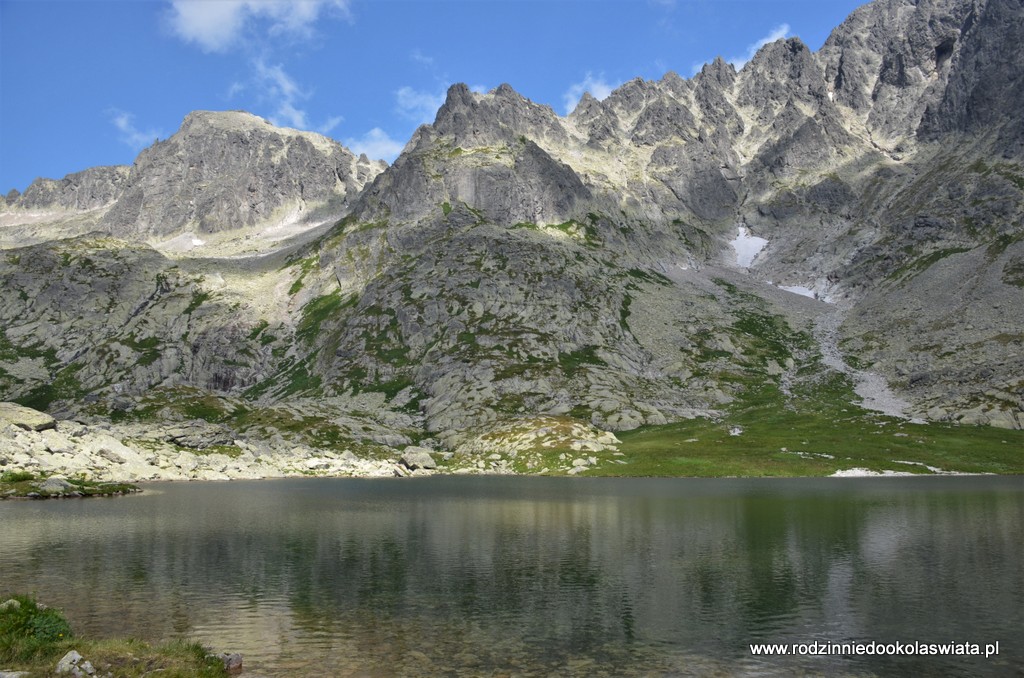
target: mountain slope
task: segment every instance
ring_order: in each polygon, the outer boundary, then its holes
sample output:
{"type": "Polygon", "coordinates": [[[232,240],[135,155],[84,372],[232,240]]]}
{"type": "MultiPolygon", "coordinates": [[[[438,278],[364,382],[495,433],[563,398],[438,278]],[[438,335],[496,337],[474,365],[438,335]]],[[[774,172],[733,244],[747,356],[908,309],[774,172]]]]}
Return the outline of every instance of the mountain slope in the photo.
{"type": "Polygon", "coordinates": [[[274,127],[262,119],[244,112],[195,112],[187,116],[178,132],[165,141],[158,141],[139,155],[132,167],[96,168],[58,180],[38,179],[23,194],[10,200],[2,216],[6,240],[46,239],[62,235],[78,235],[94,229],[112,236],[158,244],[169,250],[189,249],[214,236],[243,231],[251,236],[254,227],[272,228],[340,215],[364,186],[385,167],[385,163],[358,157],[333,140],[314,133],[274,127]]]}
{"type": "MultiPolygon", "coordinates": [[[[267,126],[244,114],[194,114],[176,136],[145,151],[131,170],[97,170],[115,190],[87,189],[93,224],[137,243],[92,237],[7,250],[0,262],[5,333],[0,394],[66,414],[152,429],[199,416],[217,436],[386,454],[413,443],[459,452],[474,464],[498,449],[521,470],[580,468],[571,455],[589,449],[611,464],[609,431],[684,431],[692,418],[732,432],[794,412],[784,430],[797,430],[799,419],[876,425],[864,409],[925,420],[1024,428],[1024,317],[1024,168],[1019,101],[1024,8],[1015,0],[877,0],[852,14],[816,54],[795,38],[768,44],[739,72],[719,58],[689,81],[670,73],[658,81],[631,80],[601,102],[588,95],[564,118],[503,85],[486,95],[453,85],[433,124],[420,127],[395,163],[382,171],[321,138],[267,126]],[[308,213],[316,203],[345,217],[239,258],[200,257],[201,249],[169,259],[136,241],[165,243],[173,236],[216,239],[225,224],[241,231],[301,204],[308,213]],[[90,309],[105,309],[111,318],[96,320],[90,309]]],[[[792,444],[785,435],[761,433],[774,456],[792,444]]],[[[83,206],[69,198],[46,198],[48,205],[83,206]]]]}

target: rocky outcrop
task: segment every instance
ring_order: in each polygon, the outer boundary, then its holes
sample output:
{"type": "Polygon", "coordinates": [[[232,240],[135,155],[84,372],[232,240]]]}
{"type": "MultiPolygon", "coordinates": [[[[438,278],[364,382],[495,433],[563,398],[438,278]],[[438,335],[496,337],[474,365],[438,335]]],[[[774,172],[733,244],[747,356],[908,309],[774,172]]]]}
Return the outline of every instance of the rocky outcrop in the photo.
{"type": "Polygon", "coordinates": [[[9,207],[32,210],[88,211],[110,205],[120,196],[126,185],[129,174],[129,168],[125,166],[111,166],[107,167],[97,167],[70,174],[60,180],[38,178],[20,196],[16,191],[8,195],[7,203],[9,207]]]}
{"type": "Polygon", "coordinates": [[[4,424],[30,431],[38,432],[54,428],[56,423],[53,417],[45,413],[10,402],[0,402],[0,424],[4,424]]]}
{"type": "Polygon", "coordinates": [[[166,236],[185,230],[209,233],[267,222],[285,210],[301,212],[330,201],[339,213],[384,166],[354,155],[338,143],[317,134],[273,127],[263,119],[241,112],[198,112],[188,115],[177,134],[144,150],[132,166],[125,189],[102,223],[116,236],[166,236]]]}
{"type": "Polygon", "coordinates": [[[141,152],[132,166],[97,167],[71,174],[60,180],[38,179],[22,194],[11,191],[0,208],[7,215],[5,225],[19,228],[24,240],[39,241],[47,236],[66,237],[97,230],[114,236],[155,243],[186,234],[192,237],[258,226],[276,226],[342,215],[365,185],[386,168],[386,163],[355,155],[335,141],[315,133],[276,127],[249,113],[196,111],[187,116],[178,132],[141,152]]]}

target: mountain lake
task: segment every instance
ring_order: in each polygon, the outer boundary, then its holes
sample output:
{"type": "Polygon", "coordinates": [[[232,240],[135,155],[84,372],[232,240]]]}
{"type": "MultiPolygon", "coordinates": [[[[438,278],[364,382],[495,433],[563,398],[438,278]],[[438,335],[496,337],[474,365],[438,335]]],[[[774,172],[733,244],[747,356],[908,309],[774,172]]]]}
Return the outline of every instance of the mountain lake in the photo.
{"type": "Polygon", "coordinates": [[[40,602],[62,609],[79,636],[129,636],[152,641],[193,637],[216,651],[241,652],[247,676],[518,676],[889,675],[1010,676],[1024,673],[1024,477],[939,477],[754,479],[650,479],[433,476],[413,479],[300,479],[214,483],[152,483],[140,495],[114,499],[0,502],[0,593],[34,593],[40,602]],[[972,645],[1000,644],[998,655],[881,655],[752,656],[750,644],[898,644],[972,645]]]}

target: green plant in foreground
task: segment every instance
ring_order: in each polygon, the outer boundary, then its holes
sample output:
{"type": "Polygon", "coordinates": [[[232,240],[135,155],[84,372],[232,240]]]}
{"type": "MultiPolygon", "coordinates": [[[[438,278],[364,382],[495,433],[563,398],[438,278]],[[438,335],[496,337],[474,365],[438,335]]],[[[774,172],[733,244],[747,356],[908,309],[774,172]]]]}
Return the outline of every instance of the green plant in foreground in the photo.
{"type": "Polygon", "coordinates": [[[156,646],[134,639],[89,640],[75,637],[66,618],[57,610],[38,603],[29,595],[0,596],[0,667],[27,671],[32,675],[51,675],[58,660],[74,648],[97,668],[99,675],[109,674],[122,678],[158,675],[167,678],[219,678],[228,675],[220,659],[210,655],[208,649],[195,641],[177,640],[156,646]]]}
{"type": "Polygon", "coordinates": [[[0,482],[7,483],[14,483],[35,480],[35,476],[33,473],[25,471],[8,471],[0,474],[0,482]]]}
{"type": "Polygon", "coordinates": [[[7,663],[32,660],[38,658],[56,655],[64,641],[72,637],[71,626],[59,611],[37,604],[30,596],[14,596],[0,604],[0,661],[7,663]]]}

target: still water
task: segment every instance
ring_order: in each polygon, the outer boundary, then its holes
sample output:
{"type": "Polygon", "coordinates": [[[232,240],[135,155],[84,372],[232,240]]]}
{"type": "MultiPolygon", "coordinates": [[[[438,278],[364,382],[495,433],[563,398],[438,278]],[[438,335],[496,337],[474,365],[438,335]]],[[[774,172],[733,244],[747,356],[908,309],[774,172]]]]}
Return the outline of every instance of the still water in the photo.
{"type": "Polygon", "coordinates": [[[834,479],[612,479],[436,477],[392,480],[322,479],[147,485],[144,494],[127,498],[0,503],[0,592],[34,592],[45,603],[62,608],[79,634],[141,637],[148,640],[193,636],[216,650],[243,652],[247,676],[520,676],[855,675],[1022,675],[1024,671],[1024,479],[1017,477],[834,479]],[[752,657],[750,643],[817,642],[1001,643],[996,657],[752,657]]]}

